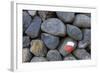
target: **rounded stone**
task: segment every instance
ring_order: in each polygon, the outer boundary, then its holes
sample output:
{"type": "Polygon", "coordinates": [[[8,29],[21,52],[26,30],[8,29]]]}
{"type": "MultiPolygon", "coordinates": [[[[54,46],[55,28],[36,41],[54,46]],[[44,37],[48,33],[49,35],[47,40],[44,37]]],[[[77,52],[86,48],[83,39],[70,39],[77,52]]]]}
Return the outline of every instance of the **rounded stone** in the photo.
{"type": "Polygon", "coordinates": [[[75,13],[73,12],[56,12],[57,16],[63,21],[66,23],[72,23],[74,19],[75,15],[75,13]]]}
{"type": "Polygon", "coordinates": [[[47,55],[47,59],[50,61],[58,61],[62,60],[62,58],[60,54],[57,50],[52,50],[48,51],[47,55]]]}
{"type": "Polygon", "coordinates": [[[43,40],[35,39],[37,40],[32,40],[31,42],[31,46],[30,51],[36,56],[45,56],[47,52],[47,50],[44,45],[42,41],[43,40]]]}
{"type": "Polygon", "coordinates": [[[23,36],[23,48],[29,47],[30,41],[30,40],[29,36],[23,36]]]}
{"type": "Polygon", "coordinates": [[[36,15],[36,11],[32,10],[28,10],[29,15],[34,16],[36,15]]]}
{"type": "Polygon", "coordinates": [[[66,56],[72,52],[67,52],[64,48],[65,45],[69,42],[73,42],[74,43],[73,50],[76,48],[77,44],[78,43],[74,40],[70,38],[65,38],[61,43],[58,49],[59,49],[59,52],[64,56],[66,56]]]}
{"type": "Polygon", "coordinates": [[[67,34],[72,38],[76,40],[81,40],[82,38],[82,31],[77,27],[76,26],[67,24],[67,34]]]}
{"type": "Polygon", "coordinates": [[[29,15],[27,11],[23,11],[23,31],[25,31],[29,26],[32,20],[31,16],[29,15]]]}
{"type": "Polygon", "coordinates": [[[83,38],[80,42],[79,40],[78,47],[79,48],[86,48],[91,42],[91,30],[89,29],[83,29],[83,38]]]}
{"type": "Polygon", "coordinates": [[[50,34],[44,33],[42,33],[41,37],[43,41],[47,48],[48,47],[50,49],[54,49],[58,46],[59,42],[59,37],[54,36],[50,34]]]}
{"type": "Polygon", "coordinates": [[[41,19],[39,16],[35,16],[32,22],[25,32],[26,34],[32,38],[34,38],[38,37],[40,30],[42,20],[41,19]]]}
{"type": "Polygon", "coordinates": [[[89,16],[82,14],[77,14],[73,23],[75,26],[82,27],[91,27],[91,18],[89,16]]]}
{"type": "Polygon", "coordinates": [[[33,57],[31,60],[31,62],[43,62],[47,61],[47,59],[43,57],[33,57]]]}
{"type": "Polygon", "coordinates": [[[76,49],[73,53],[78,59],[83,60],[87,59],[91,59],[91,55],[84,49],[76,49]]]}
{"type": "Polygon", "coordinates": [[[76,60],[76,58],[71,54],[70,54],[63,59],[65,60],[67,61],[68,60],[76,60]]]}
{"type": "Polygon", "coordinates": [[[27,48],[23,48],[22,51],[22,62],[30,62],[30,61],[33,56],[30,52],[31,51],[27,48]]]}
{"type": "Polygon", "coordinates": [[[58,36],[65,36],[66,32],[66,28],[63,22],[60,20],[56,18],[50,18],[46,20],[42,23],[41,28],[41,30],[50,34],[58,36]]]}

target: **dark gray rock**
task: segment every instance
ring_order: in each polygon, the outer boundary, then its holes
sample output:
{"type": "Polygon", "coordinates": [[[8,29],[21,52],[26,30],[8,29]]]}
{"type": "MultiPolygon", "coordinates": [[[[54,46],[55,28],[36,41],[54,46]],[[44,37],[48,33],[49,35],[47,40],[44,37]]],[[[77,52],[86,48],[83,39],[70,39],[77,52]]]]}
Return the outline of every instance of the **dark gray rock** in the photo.
{"type": "Polygon", "coordinates": [[[31,16],[26,12],[28,11],[23,11],[23,31],[25,31],[29,26],[32,20],[31,16]]]}
{"type": "Polygon", "coordinates": [[[33,57],[31,60],[31,62],[43,62],[47,61],[47,59],[43,57],[33,57]]]}
{"type": "Polygon", "coordinates": [[[82,38],[82,31],[77,27],[76,26],[67,24],[67,34],[72,38],[76,40],[81,40],[82,38]]]}
{"type": "Polygon", "coordinates": [[[30,61],[33,56],[30,52],[28,48],[23,48],[22,51],[22,62],[30,62],[30,61]]]}
{"type": "Polygon", "coordinates": [[[79,41],[78,46],[78,48],[86,48],[91,42],[91,30],[89,29],[84,29],[83,32],[83,40],[79,41]]]}
{"type": "Polygon", "coordinates": [[[35,16],[32,22],[25,32],[26,34],[32,38],[34,38],[38,37],[41,25],[41,21],[42,22],[40,17],[36,16],[35,16]]]}
{"type": "Polygon", "coordinates": [[[59,42],[59,37],[54,36],[50,34],[42,33],[41,37],[46,46],[50,49],[54,49],[58,46],[59,42]]]}
{"type": "Polygon", "coordinates": [[[91,59],[91,55],[84,49],[76,49],[73,53],[78,59],[82,60],[91,59]]]}
{"type": "Polygon", "coordinates": [[[60,20],[56,18],[50,18],[46,20],[42,23],[41,27],[42,31],[46,32],[53,35],[60,36],[65,36],[66,32],[66,28],[63,22],[60,20]]]}
{"type": "Polygon", "coordinates": [[[48,51],[47,55],[47,59],[50,61],[58,61],[62,60],[62,58],[60,54],[57,50],[52,50],[48,51]]]}
{"type": "Polygon", "coordinates": [[[30,40],[29,36],[23,36],[23,48],[29,47],[30,41],[30,40]]]}
{"type": "Polygon", "coordinates": [[[77,42],[74,40],[70,38],[65,38],[61,43],[60,47],[58,48],[60,53],[64,56],[66,56],[72,52],[76,47],[77,46],[77,42]],[[73,42],[74,43],[73,50],[70,52],[65,50],[64,46],[67,46],[65,45],[69,43],[67,42],[73,42]]]}
{"type": "Polygon", "coordinates": [[[63,59],[65,60],[67,61],[68,60],[76,60],[76,58],[71,54],[70,54],[63,59]]]}
{"type": "Polygon", "coordinates": [[[43,40],[36,39],[31,41],[31,45],[30,52],[36,56],[45,56],[47,52],[47,50],[44,45],[42,41],[43,40]]]}
{"type": "Polygon", "coordinates": [[[91,18],[89,16],[82,14],[77,14],[73,23],[75,26],[82,27],[91,27],[91,18]]]}
{"type": "Polygon", "coordinates": [[[72,23],[74,19],[75,15],[75,13],[73,12],[56,12],[57,16],[63,21],[66,23],[72,23]]]}

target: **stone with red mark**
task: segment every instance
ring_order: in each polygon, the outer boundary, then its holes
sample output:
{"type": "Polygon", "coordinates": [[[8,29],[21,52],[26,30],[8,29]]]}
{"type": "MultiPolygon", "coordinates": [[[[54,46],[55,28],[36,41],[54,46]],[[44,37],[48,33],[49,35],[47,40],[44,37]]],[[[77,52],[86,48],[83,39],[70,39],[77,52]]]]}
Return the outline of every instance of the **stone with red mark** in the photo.
{"type": "Polygon", "coordinates": [[[74,40],[70,38],[65,38],[59,48],[59,52],[64,56],[66,56],[72,52],[76,47],[77,46],[77,42],[74,40]]]}

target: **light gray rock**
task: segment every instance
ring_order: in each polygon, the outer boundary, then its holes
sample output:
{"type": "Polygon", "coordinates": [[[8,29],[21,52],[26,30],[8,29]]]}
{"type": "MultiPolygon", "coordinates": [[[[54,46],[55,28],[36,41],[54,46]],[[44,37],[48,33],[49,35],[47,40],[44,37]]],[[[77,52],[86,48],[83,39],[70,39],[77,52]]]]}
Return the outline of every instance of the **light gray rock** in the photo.
{"type": "Polygon", "coordinates": [[[82,27],[91,27],[91,18],[89,16],[82,14],[77,14],[73,23],[75,26],[82,27]]]}
{"type": "Polygon", "coordinates": [[[66,23],[72,23],[74,19],[75,15],[75,13],[73,12],[56,12],[57,16],[63,21],[66,23]]]}
{"type": "Polygon", "coordinates": [[[66,32],[66,28],[63,22],[60,20],[56,18],[51,18],[46,20],[42,23],[41,28],[41,30],[50,34],[58,36],[65,36],[66,32]]]}
{"type": "Polygon", "coordinates": [[[27,11],[23,11],[23,31],[25,31],[29,26],[32,20],[31,16],[29,15],[27,11]]]}
{"type": "Polygon", "coordinates": [[[43,62],[47,61],[47,59],[43,57],[33,57],[31,60],[31,62],[43,62]]]}
{"type": "Polygon", "coordinates": [[[32,53],[36,56],[45,56],[47,52],[47,50],[44,45],[42,41],[43,40],[36,39],[34,40],[32,40],[31,43],[31,48],[30,49],[31,53],[32,53]]]}
{"type": "Polygon", "coordinates": [[[78,59],[82,60],[91,59],[91,55],[84,49],[76,49],[73,53],[78,59]]]}
{"type": "Polygon", "coordinates": [[[89,29],[84,29],[83,32],[83,40],[79,41],[78,46],[78,48],[86,48],[90,43],[91,45],[91,30],[89,29]]]}
{"type": "Polygon", "coordinates": [[[50,61],[58,61],[62,60],[62,58],[60,54],[57,50],[52,50],[48,51],[47,55],[47,59],[50,61]]]}
{"type": "Polygon", "coordinates": [[[67,34],[72,38],[76,40],[81,40],[82,38],[82,31],[77,27],[73,25],[67,24],[67,34]]]}
{"type": "Polygon", "coordinates": [[[42,33],[41,37],[47,48],[48,47],[50,49],[54,49],[58,46],[59,42],[59,37],[54,36],[50,34],[44,33],[42,33]]]}
{"type": "Polygon", "coordinates": [[[29,15],[34,16],[36,15],[36,11],[34,10],[28,10],[29,15]]]}
{"type": "Polygon", "coordinates": [[[26,34],[32,38],[34,38],[38,37],[40,31],[41,23],[42,22],[40,17],[39,16],[35,16],[32,22],[25,32],[26,34]]]}
{"type": "Polygon", "coordinates": [[[30,52],[28,48],[23,48],[22,51],[22,62],[30,62],[30,61],[33,56],[30,52]]]}

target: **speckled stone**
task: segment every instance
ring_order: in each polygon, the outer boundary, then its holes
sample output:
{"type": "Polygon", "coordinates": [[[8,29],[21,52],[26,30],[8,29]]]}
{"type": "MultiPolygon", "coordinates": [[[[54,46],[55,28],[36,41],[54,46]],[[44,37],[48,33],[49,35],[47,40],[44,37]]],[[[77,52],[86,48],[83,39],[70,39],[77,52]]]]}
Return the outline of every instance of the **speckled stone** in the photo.
{"type": "Polygon", "coordinates": [[[76,40],[81,40],[82,38],[82,31],[77,27],[73,25],[67,24],[67,34],[72,38],[76,40]]]}
{"type": "Polygon", "coordinates": [[[31,41],[31,46],[30,51],[36,56],[45,56],[47,52],[47,50],[44,45],[42,41],[43,40],[36,39],[31,41]]]}
{"type": "Polygon", "coordinates": [[[52,18],[45,20],[42,24],[41,26],[41,30],[50,34],[58,36],[65,36],[66,34],[66,28],[63,22],[60,20],[56,18],[52,18]]]}
{"type": "Polygon", "coordinates": [[[78,47],[79,48],[86,48],[91,42],[91,30],[89,29],[83,29],[83,38],[80,42],[79,40],[78,47]]]}
{"type": "Polygon", "coordinates": [[[29,26],[32,20],[31,16],[29,15],[27,11],[23,11],[23,31],[25,31],[29,26]]]}
{"type": "Polygon", "coordinates": [[[73,53],[78,59],[83,60],[87,59],[91,59],[91,55],[84,49],[76,49],[73,53]]]}
{"type": "Polygon", "coordinates": [[[44,33],[42,33],[41,37],[47,48],[48,47],[50,49],[56,49],[57,45],[58,47],[59,41],[59,37],[54,36],[50,34],[44,33]]]}
{"type": "Polygon", "coordinates": [[[57,16],[63,21],[66,23],[72,23],[74,19],[75,15],[75,13],[73,12],[56,12],[57,16]]]}
{"type": "Polygon", "coordinates": [[[22,62],[30,62],[30,61],[33,56],[30,52],[28,48],[23,48],[22,51],[22,62]]]}
{"type": "Polygon", "coordinates": [[[47,59],[43,57],[33,57],[31,60],[31,62],[43,62],[47,61],[47,59]]]}
{"type": "Polygon", "coordinates": [[[73,23],[75,26],[82,27],[91,27],[91,18],[89,16],[82,14],[77,14],[73,23]]]}
{"type": "Polygon", "coordinates": [[[42,22],[40,17],[39,16],[35,16],[32,22],[25,32],[26,34],[32,38],[34,38],[38,37],[41,25],[41,21],[42,22]]]}
{"type": "Polygon", "coordinates": [[[47,59],[50,61],[58,61],[62,60],[62,58],[60,54],[57,50],[52,50],[48,51],[47,55],[47,59]]]}
{"type": "Polygon", "coordinates": [[[61,45],[59,47],[59,52],[64,56],[68,56],[66,55],[71,54],[65,50],[64,47],[66,44],[66,43],[71,42],[73,42],[74,43],[73,50],[76,48],[77,44],[78,43],[74,40],[70,38],[65,38],[61,43],[61,45]]]}

